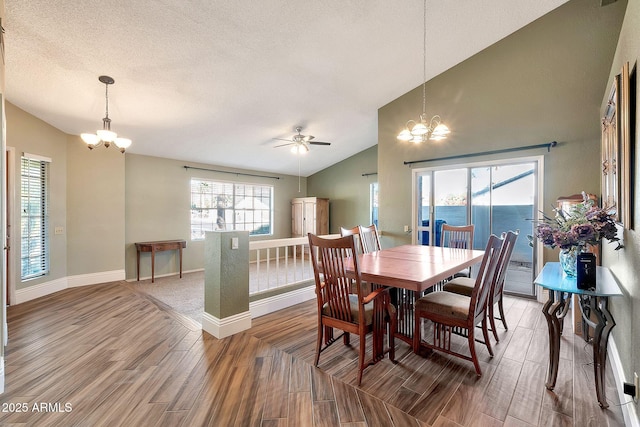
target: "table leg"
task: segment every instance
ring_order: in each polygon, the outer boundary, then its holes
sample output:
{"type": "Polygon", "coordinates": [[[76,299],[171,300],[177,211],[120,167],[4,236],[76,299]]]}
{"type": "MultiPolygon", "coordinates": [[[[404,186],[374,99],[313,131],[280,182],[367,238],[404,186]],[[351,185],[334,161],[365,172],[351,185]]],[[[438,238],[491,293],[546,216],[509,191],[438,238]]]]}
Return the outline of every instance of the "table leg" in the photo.
{"type": "Polygon", "coordinates": [[[151,269],[152,283],[154,283],[154,278],[155,260],[155,249],[156,248],[152,247],[151,256],[151,269]]]}
{"type": "Polygon", "coordinates": [[[560,338],[563,326],[563,319],[567,312],[567,297],[564,292],[555,292],[549,289],[549,298],[543,307],[543,313],[547,322],[549,333],[549,364],[546,385],[547,389],[552,390],[555,386],[558,372],[560,345],[560,338]]]}
{"type": "Polygon", "coordinates": [[[137,263],[137,281],[141,280],[140,279],[140,251],[141,250],[137,249],[137,258],[136,256],[137,263]]]}
{"type": "Polygon", "coordinates": [[[179,250],[179,269],[180,273],[179,277],[182,278],[182,248],[180,245],[179,250]]]}
{"type": "Polygon", "coordinates": [[[595,329],[593,340],[594,372],[596,391],[598,402],[603,409],[609,406],[606,399],[606,385],[605,381],[607,350],[608,339],[611,331],[616,324],[611,314],[608,310],[608,297],[583,296],[583,294],[580,298],[580,304],[583,309],[583,317],[585,311],[593,313],[597,319],[597,324],[588,318],[584,318],[587,324],[595,329]]]}

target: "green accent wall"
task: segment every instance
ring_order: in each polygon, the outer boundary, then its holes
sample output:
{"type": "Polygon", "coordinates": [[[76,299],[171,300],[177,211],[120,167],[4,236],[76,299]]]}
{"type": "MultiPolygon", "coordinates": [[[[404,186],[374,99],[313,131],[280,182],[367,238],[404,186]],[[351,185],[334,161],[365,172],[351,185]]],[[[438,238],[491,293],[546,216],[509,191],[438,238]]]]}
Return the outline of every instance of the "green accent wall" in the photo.
{"type": "Polygon", "coordinates": [[[308,194],[315,197],[329,198],[330,202],[329,217],[330,233],[340,233],[340,227],[350,228],[357,225],[368,225],[370,221],[370,184],[377,181],[377,146],[374,146],[342,161],[309,177],[307,181],[308,194]],[[362,176],[362,175],[375,173],[372,175],[362,176]]]}

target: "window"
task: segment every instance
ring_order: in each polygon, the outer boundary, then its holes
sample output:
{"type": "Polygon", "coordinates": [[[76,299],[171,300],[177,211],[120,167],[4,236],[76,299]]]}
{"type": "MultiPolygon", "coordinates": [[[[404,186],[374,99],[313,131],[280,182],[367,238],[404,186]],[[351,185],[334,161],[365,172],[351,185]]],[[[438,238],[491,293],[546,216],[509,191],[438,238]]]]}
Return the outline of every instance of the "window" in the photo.
{"type": "Polygon", "coordinates": [[[223,230],[242,230],[249,231],[251,235],[273,235],[272,215],[273,187],[269,185],[261,185],[230,183],[199,179],[191,179],[191,240],[199,240],[204,239],[206,231],[223,230]]]}
{"type": "Polygon", "coordinates": [[[49,226],[48,211],[48,173],[50,160],[33,155],[25,154],[21,160],[21,278],[25,280],[45,275],[49,273],[49,245],[48,230],[49,226]]]}

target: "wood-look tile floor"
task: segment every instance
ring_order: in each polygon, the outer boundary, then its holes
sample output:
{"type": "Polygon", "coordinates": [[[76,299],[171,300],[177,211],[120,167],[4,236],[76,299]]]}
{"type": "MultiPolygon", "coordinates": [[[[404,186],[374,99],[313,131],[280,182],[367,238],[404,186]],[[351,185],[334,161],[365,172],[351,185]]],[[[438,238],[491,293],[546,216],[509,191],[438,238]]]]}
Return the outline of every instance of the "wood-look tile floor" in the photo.
{"type": "Polygon", "coordinates": [[[200,331],[200,325],[122,282],[66,290],[40,299],[8,308],[9,343],[6,355],[5,392],[0,398],[0,426],[319,426],[547,426],[560,425],[591,426],[624,425],[613,386],[607,391],[612,407],[601,411],[594,396],[590,349],[582,340],[566,333],[562,343],[560,373],[555,393],[544,388],[548,355],[546,325],[537,302],[513,298],[506,300],[509,331],[499,329],[500,343],[494,346],[495,358],[482,349],[483,376],[478,380],[470,363],[438,353],[425,358],[414,355],[405,343],[397,342],[397,365],[386,360],[365,370],[362,387],[355,386],[357,337],[348,348],[340,342],[322,354],[319,368],[312,367],[316,329],[315,305],[312,301],[254,320],[251,330],[220,340],[200,331]]]}

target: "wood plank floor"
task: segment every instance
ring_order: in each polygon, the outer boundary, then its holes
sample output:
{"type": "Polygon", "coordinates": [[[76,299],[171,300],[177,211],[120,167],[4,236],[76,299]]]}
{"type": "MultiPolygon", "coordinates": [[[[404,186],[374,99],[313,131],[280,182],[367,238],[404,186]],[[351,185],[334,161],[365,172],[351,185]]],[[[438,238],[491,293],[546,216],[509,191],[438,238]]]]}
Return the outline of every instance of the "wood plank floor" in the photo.
{"type": "Polygon", "coordinates": [[[478,380],[470,363],[437,353],[425,359],[413,354],[405,343],[397,342],[397,365],[387,359],[365,370],[362,386],[356,387],[357,338],[352,337],[352,346],[335,345],[321,355],[319,368],[312,367],[316,329],[315,305],[312,301],[254,320],[251,330],[220,340],[202,332],[199,324],[122,282],[65,290],[53,295],[8,308],[9,343],[6,356],[6,391],[0,398],[0,426],[417,426],[621,426],[623,421],[613,385],[607,390],[612,407],[601,411],[595,399],[590,349],[583,341],[567,333],[563,338],[559,379],[555,393],[544,388],[548,354],[546,327],[538,302],[513,298],[506,300],[509,331],[499,329],[500,343],[494,346],[495,358],[482,349],[483,376],[478,380]]]}

